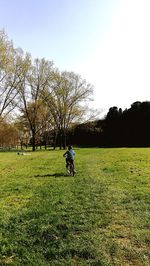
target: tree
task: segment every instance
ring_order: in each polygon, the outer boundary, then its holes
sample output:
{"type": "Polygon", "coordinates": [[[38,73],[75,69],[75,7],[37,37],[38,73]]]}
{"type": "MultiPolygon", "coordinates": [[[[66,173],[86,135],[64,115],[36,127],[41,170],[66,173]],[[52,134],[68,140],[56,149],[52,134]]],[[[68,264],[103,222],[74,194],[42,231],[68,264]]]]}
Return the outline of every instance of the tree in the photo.
{"type": "Polygon", "coordinates": [[[83,103],[89,100],[93,90],[92,86],[83,79],[78,75],[72,72],[65,72],[59,73],[61,72],[56,71],[53,79],[51,85],[43,91],[43,98],[47,104],[50,110],[59,138],[59,143],[60,149],[66,147],[66,131],[72,124],[82,120],[86,110],[84,108],[83,103]]]}
{"type": "Polygon", "coordinates": [[[20,86],[21,82],[22,73],[23,61],[23,53],[21,49],[14,49],[12,42],[8,41],[7,37],[4,32],[0,32],[0,117],[3,118],[7,116],[11,111],[15,109],[17,105],[18,87],[20,86]]]}
{"type": "Polygon", "coordinates": [[[18,142],[18,134],[16,129],[14,125],[10,123],[9,123],[3,119],[4,120],[0,122],[0,147],[5,148],[10,148],[16,146],[18,142]]]}
{"type": "Polygon", "coordinates": [[[32,150],[35,151],[36,143],[36,139],[37,133],[42,129],[40,128],[44,127],[47,122],[47,120],[46,120],[41,119],[41,116],[45,116],[45,112],[42,111],[44,104],[42,100],[41,99],[41,92],[47,88],[48,84],[50,84],[50,83],[52,68],[53,63],[44,59],[38,60],[40,59],[36,59],[26,70],[25,68],[24,76],[24,80],[23,80],[21,88],[19,88],[20,99],[21,103],[21,111],[23,114],[24,119],[28,122],[28,126],[31,133],[32,145],[32,150]],[[40,121],[42,120],[42,124],[40,121]]]}
{"type": "Polygon", "coordinates": [[[33,152],[34,151],[37,139],[39,139],[41,134],[44,135],[44,130],[53,129],[55,139],[59,137],[60,148],[65,148],[66,144],[66,130],[73,124],[83,120],[87,111],[84,104],[89,100],[93,90],[92,86],[89,84],[78,75],[72,72],[61,72],[61,73],[53,68],[53,62],[42,59],[35,59],[33,62],[29,54],[24,54],[21,49],[15,49],[12,42],[9,41],[3,30],[0,33],[0,120],[4,119],[9,113],[15,110],[20,111],[27,124],[27,127],[31,135],[33,152]]]}

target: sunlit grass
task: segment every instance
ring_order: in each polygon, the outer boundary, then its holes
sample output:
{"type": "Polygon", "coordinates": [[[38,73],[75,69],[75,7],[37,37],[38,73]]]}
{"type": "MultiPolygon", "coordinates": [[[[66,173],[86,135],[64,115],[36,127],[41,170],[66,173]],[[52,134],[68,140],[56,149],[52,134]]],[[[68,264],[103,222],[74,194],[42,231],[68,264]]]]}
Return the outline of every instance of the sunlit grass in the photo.
{"type": "Polygon", "coordinates": [[[62,151],[40,151],[24,156],[18,155],[14,152],[0,153],[0,192],[1,198],[0,203],[1,233],[0,254],[1,252],[0,265],[96,265],[150,265],[150,233],[149,228],[150,222],[150,149],[77,149],[75,162],[77,173],[75,177],[65,176],[65,164],[62,151]]]}

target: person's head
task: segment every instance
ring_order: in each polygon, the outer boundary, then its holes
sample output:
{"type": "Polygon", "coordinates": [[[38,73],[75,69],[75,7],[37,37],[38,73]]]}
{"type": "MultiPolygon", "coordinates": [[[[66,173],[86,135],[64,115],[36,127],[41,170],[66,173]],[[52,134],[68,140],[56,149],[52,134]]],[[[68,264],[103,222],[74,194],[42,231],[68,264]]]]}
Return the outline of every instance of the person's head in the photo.
{"type": "Polygon", "coordinates": [[[68,147],[68,150],[71,150],[72,148],[72,146],[70,144],[68,147]]]}

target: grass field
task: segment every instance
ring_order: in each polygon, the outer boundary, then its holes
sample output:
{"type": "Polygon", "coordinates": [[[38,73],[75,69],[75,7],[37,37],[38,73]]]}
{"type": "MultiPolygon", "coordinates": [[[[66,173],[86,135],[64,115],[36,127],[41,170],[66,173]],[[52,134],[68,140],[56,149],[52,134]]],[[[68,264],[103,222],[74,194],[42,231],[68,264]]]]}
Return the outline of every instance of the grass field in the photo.
{"type": "Polygon", "coordinates": [[[76,149],[76,159],[75,161],[77,173],[75,177],[65,176],[65,167],[63,155],[64,151],[38,151],[25,156],[19,155],[15,152],[0,152],[0,158],[0,255],[0,265],[41,266],[50,265],[69,265],[73,266],[82,265],[102,266],[111,265],[150,265],[150,148],[139,148],[121,149],[76,149]]]}

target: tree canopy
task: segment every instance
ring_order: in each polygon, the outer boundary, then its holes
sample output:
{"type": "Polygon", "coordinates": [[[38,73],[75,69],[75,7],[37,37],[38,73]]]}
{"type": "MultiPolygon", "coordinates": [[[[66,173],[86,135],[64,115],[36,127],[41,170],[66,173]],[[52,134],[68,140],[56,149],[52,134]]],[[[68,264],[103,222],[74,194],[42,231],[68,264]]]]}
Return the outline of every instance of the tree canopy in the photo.
{"type": "Polygon", "coordinates": [[[4,31],[0,31],[0,120],[6,118],[9,113],[15,112],[15,119],[19,119],[23,124],[26,120],[26,127],[29,131],[29,135],[31,136],[31,141],[33,149],[34,150],[39,137],[39,133],[49,124],[49,129],[53,129],[56,135],[59,139],[59,146],[65,148],[66,144],[66,131],[73,123],[82,121],[85,114],[85,108],[83,107],[83,103],[89,101],[93,91],[92,86],[85,81],[81,76],[72,72],[66,72],[68,71],[61,72],[55,67],[53,62],[45,59],[32,59],[31,55],[27,53],[25,55],[21,48],[14,48],[13,44],[8,38],[4,31]]]}

